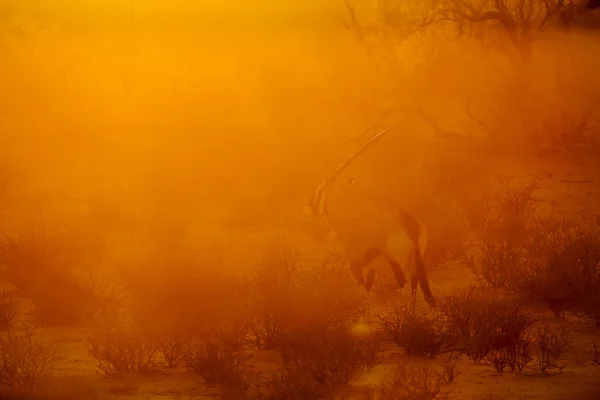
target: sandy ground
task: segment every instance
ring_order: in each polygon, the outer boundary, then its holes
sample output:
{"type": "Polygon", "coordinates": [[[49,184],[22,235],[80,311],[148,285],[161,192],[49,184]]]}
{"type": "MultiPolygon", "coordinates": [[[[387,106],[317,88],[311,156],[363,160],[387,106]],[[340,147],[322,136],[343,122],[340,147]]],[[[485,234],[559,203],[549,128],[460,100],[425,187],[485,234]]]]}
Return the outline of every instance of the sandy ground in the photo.
{"type": "MultiPolygon", "coordinates": [[[[205,384],[202,378],[182,368],[174,370],[159,370],[150,374],[122,376],[115,378],[106,378],[97,369],[95,360],[88,355],[84,339],[84,331],[80,328],[61,329],[51,328],[41,328],[34,333],[36,338],[52,344],[58,348],[59,358],[54,373],[56,378],[54,384],[62,390],[73,391],[84,394],[84,398],[133,399],[193,399],[212,398],[218,391],[215,386],[205,384]]],[[[600,367],[589,366],[581,367],[575,362],[577,351],[584,349],[588,344],[600,342],[600,332],[592,332],[579,328],[576,332],[576,347],[565,359],[569,364],[560,374],[550,375],[535,373],[514,374],[510,372],[498,373],[489,366],[474,364],[465,358],[460,361],[460,374],[454,383],[442,386],[450,399],[600,399],[600,367]]],[[[378,383],[391,373],[397,365],[423,365],[441,368],[443,357],[433,360],[404,356],[392,341],[384,340],[383,345],[382,363],[356,377],[350,385],[339,388],[340,393],[351,394],[356,392],[359,387],[378,383]]],[[[468,270],[459,267],[446,270],[430,271],[431,287],[437,295],[450,292],[458,288],[470,286],[474,281],[468,270]]],[[[281,362],[279,355],[274,351],[263,351],[253,350],[253,356],[250,362],[254,365],[254,371],[260,374],[266,374],[276,371],[281,362]]],[[[373,309],[391,307],[399,298],[398,294],[380,296],[373,309]]],[[[552,324],[572,324],[574,322],[549,316],[546,321],[552,324]]],[[[424,302],[421,296],[418,301],[424,302]]],[[[381,337],[386,336],[374,333],[381,337]]]]}
{"type": "MultiPolygon", "coordinates": [[[[74,328],[68,329],[42,328],[35,331],[35,338],[57,346],[59,357],[55,371],[55,386],[68,392],[73,391],[82,394],[84,398],[133,399],[194,399],[211,398],[218,391],[215,387],[204,383],[202,378],[182,368],[174,370],[160,370],[151,374],[122,376],[117,378],[106,378],[100,373],[93,358],[89,356],[85,345],[83,329],[74,328]]],[[[477,365],[466,359],[460,361],[461,374],[454,383],[442,387],[450,399],[600,399],[600,367],[589,366],[583,367],[576,363],[576,354],[591,343],[600,343],[600,332],[576,329],[576,347],[566,358],[568,365],[560,374],[548,375],[533,373],[516,374],[511,372],[497,373],[489,366],[477,365]]],[[[347,387],[339,388],[340,393],[354,393],[358,387],[380,382],[398,365],[430,365],[440,368],[443,359],[430,360],[404,356],[394,343],[388,340],[383,343],[384,349],[383,362],[372,370],[362,373],[347,387]]],[[[280,237],[281,232],[250,232],[219,235],[206,233],[225,248],[234,245],[236,250],[236,259],[244,259],[249,267],[260,262],[260,247],[256,243],[264,242],[265,237],[280,237]]],[[[443,270],[430,271],[430,279],[433,291],[437,296],[474,284],[474,277],[467,268],[459,266],[443,270]]],[[[583,203],[587,206],[600,198],[596,190],[586,182],[559,182],[552,183],[559,186],[546,189],[555,193],[560,190],[567,199],[573,199],[572,208],[583,203]],[[588,190],[588,194],[582,198],[582,192],[588,190]]],[[[254,351],[251,361],[257,373],[267,373],[276,371],[281,362],[277,353],[272,351],[254,351]]],[[[303,255],[303,261],[308,263],[320,259],[324,248],[317,245],[307,237],[301,236],[293,239],[303,255]]],[[[561,174],[565,177],[576,176],[580,179],[600,181],[599,174],[586,172],[587,176],[562,169],[561,174]]],[[[376,300],[376,307],[391,307],[398,299],[397,295],[385,295],[376,300]]],[[[563,320],[549,315],[548,322],[555,324],[570,324],[574,326],[572,321],[563,320]]],[[[382,263],[378,268],[382,274],[389,273],[382,263]]],[[[422,305],[423,299],[421,294],[419,300],[422,305]]]]}

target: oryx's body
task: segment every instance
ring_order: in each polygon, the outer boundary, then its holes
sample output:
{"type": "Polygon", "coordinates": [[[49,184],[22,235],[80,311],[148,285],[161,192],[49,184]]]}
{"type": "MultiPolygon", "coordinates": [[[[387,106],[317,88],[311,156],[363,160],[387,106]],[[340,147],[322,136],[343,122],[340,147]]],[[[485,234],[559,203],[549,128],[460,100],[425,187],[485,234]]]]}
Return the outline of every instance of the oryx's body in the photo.
{"type": "MultiPolygon", "coordinates": [[[[403,270],[412,276],[416,276],[414,253],[416,249],[408,234],[402,219],[403,211],[393,212],[386,212],[373,204],[362,200],[354,187],[348,187],[342,191],[332,187],[328,194],[328,206],[326,217],[333,230],[344,247],[346,255],[350,260],[361,260],[367,253],[373,258],[383,255],[391,265],[400,285],[404,285],[397,274],[401,274],[403,270]],[[401,265],[401,270],[397,272],[395,263],[401,265]]],[[[417,225],[418,246],[422,256],[427,244],[427,232],[423,223],[415,215],[414,220],[417,225]]],[[[362,266],[368,269],[368,264],[362,266]]]]}
{"type": "Polygon", "coordinates": [[[374,282],[375,270],[368,266],[376,257],[383,256],[389,264],[400,287],[404,287],[406,281],[405,272],[411,275],[413,302],[417,287],[420,284],[427,302],[432,306],[434,301],[427,278],[422,258],[427,242],[427,233],[424,224],[413,214],[407,211],[387,212],[382,210],[373,203],[363,200],[352,185],[353,179],[350,183],[334,181],[350,162],[369,146],[394,127],[378,134],[356,152],[319,186],[304,211],[306,218],[321,218],[326,220],[344,247],[353,274],[357,282],[370,292],[374,282]]]}

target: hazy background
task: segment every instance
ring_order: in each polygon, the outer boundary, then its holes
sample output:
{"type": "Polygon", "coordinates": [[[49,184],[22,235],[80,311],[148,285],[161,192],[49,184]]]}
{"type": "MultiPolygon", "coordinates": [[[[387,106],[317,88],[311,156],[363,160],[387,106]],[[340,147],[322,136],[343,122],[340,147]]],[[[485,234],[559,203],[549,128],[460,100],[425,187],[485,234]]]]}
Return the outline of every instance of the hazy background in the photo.
{"type": "MultiPolygon", "coordinates": [[[[424,221],[429,239],[424,255],[432,290],[441,303],[452,307],[426,310],[415,319],[406,308],[388,320],[389,334],[409,355],[408,347],[428,348],[421,355],[441,355],[445,340],[472,331],[456,324],[453,331],[438,323],[455,310],[463,310],[478,336],[468,337],[469,348],[502,358],[509,350],[526,358],[542,342],[567,344],[567,335],[554,330],[555,342],[531,336],[522,316],[534,302],[558,314],[584,311],[589,324],[600,327],[600,10],[587,10],[578,2],[544,20],[542,0],[0,0],[0,330],[25,327],[21,342],[4,341],[12,331],[0,335],[0,360],[6,353],[22,355],[26,368],[39,353],[31,337],[60,345],[59,384],[112,397],[203,393],[186,371],[118,379],[114,383],[97,375],[98,368],[145,371],[155,366],[137,362],[158,343],[175,346],[179,364],[210,381],[223,365],[221,393],[231,388],[244,392],[246,366],[257,364],[254,381],[283,366],[272,385],[296,392],[328,381],[326,392],[383,360],[376,357],[381,337],[375,323],[352,332],[366,309],[366,292],[356,285],[343,250],[333,234],[318,243],[302,223],[301,210],[321,181],[374,133],[397,122],[401,127],[376,144],[345,171],[341,179],[356,174],[355,186],[344,191],[332,185],[330,205],[360,233],[381,211],[411,210],[424,221]],[[512,29],[495,20],[473,23],[457,16],[452,7],[483,4],[510,7],[503,15],[512,29]],[[254,338],[253,347],[278,350],[283,362],[262,356],[246,359],[247,338],[254,338]],[[520,302],[509,314],[504,304],[510,291],[520,302]],[[489,332],[511,332],[510,341],[489,332]],[[532,20],[522,11],[531,4],[532,20]],[[297,354],[290,365],[284,354],[297,354]]],[[[469,367],[460,379],[463,397],[493,389],[495,395],[540,397],[589,392],[598,380],[569,353],[569,372],[541,379],[539,374],[495,375],[469,367]]],[[[382,310],[401,304],[395,278],[384,256],[369,265],[378,271],[373,305],[382,310]]],[[[428,386],[439,373],[423,369],[421,376],[399,372],[404,383],[428,386]]],[[[395,349],[391,361],[410,366],[416,360],[397,358],[395,349]]],[[[598,346],[595,342],[589,363],[598,364],[598,346]]],[[[30,369],[2,368],[10,376],[30,369]]],[[[459,357],[437,358],[446,367],[459,357]]],[[[592,351],[583,341],[577,350],[592,351]]]]}
{"type": "Polygon", "coordinates": [[[429,188],[422,175],[443,160],[465,171],[483,171],[485,166],[516,159],[539,162],[538,155],[552,147],[567,125],[591,108],[591,120],[597,117],[593,106],[600,98],[599,60],[595,33],[550,28],[536,39],[530,64],[519,66],[503,51],[511,45],[495,23],[477,25],[467,34],[458,34],[454,26],[439,24],[411,35],[406,25],[426,14],[427,3],[407,2],[397,11],[384,11],[386,2],[362,1],[353,3],[360,23],[383,31],[362,43],[343,25],[350,20],[344,1],[253,2],[231,1],[145,1],[5,0],[0,7],[0,131],[4,200],[12,217],[68,209],[86,209],[89,198],[100,199],[115,213],[151,215],[157,211],[207,221],[235,214],[240,225],[296,224],[300,208],[321,179],[371,134],[364,129],[381,129],[391,122],[402,121],[403,128],[358,161],[352,171],[361,177],[356,183],[381,203],[395,207],[420,201],[429,188]],[[426,122],[399,112],[378,123],[383,111],[402,105],[420,105],[442,129],[492,140],[486,142],[441,140],[426,122]],[[470,97],[473,110],[491,129],[487,131],[466,114],[465,100],[470,97]]]}

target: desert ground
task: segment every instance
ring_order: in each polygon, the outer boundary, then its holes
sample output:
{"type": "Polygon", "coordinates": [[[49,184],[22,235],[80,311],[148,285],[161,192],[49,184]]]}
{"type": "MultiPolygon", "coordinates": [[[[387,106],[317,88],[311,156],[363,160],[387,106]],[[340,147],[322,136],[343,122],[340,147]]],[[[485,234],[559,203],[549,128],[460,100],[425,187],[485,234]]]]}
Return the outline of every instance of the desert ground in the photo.
{"type": "MultiPolygon", "coordinates": [[[[475,362],[459,352],[448,352],[443,344],[434,357],[410,355],[390,337],[378,318],[389,313],[399,304],[408,304],[407,289],[401,294],[386,262],[379,258],[374,264],[379,274],[370,319],[366,322],[362,305],[365,301],[364,290],[353,283],[348,265],[342,262],[329,277],[330,281],[318,284],[316,297],[325,304],[311,304],[310,290],[291,302],[288,298],[272,298],[291,306],[288,310],[265,305],[270,312],[292,313],[300,307],[297,318],[309,318],[305,313],[336,313],[336,305],[329,302],[347,298],[356,308],[354,317],[348,317],[346,331],[350,338],[376,343],[378,360],[369,365],[364,360],[355,367],[329,360],[335,368],[352,370],[346,381],[321,390],[308,391],[301,379],[293,383],[283,381],[283,388],[269,388],[290,363],[283,360],[277,345],[271,349],[257,347],[251,329],[244,333],[248,339],[239,351],[250,356],[246,362],[252,368],[249,380],[262,394],[227,392],[228,381],[211,380],[190,369],[185,360],[185,346],[181,347],[182,360],[177,366],[167,367],[160,350],[154,350],[153,363],[139,370],[132,366],[143,358],[143,342],[127,341],[120,343],[107,332],[126,323],[112,307],[109,316],[98,324],[86,319],[75,326],[50,326],[35,321],[35,306],[27,297],[27,291],[6,281],[4,286],[14,294],[20,315],[10,332],[26,335],[54,352],[47,377],[34,386],[33,398],[160,399],[181,398],[299,398],[352,398],[561,399],[596,399],[600,393],[597,359],[590,352],[600,339],[598,331],[584,322],[573,309],[559,317],[537,301],[517,301],[528,310],[536,313],[536,324],[558,329],[567,329],[570,335],[569,344],[559,358],[560,368],[542,372],[536,367],[537,357],[534,349],[527,368],[518,373],[507,369],[499,373],[488,360],[475,362]],[[401,383],[416,390],[384,395],[376,392],[380,384],[396,377],[398,367],[408,380],[401,383]],[[99,367],[106,360],[123,370],[108,372],[99,367]],[[94,340],[105,341],[98,345],[104,353],[91,354],[90,347],[94,340]],[[418,368],[433,372],[427,382],[418,368]],[[350,295],[332,287],[346,285],[350,295]],[[456,375],[450,382],[450,370],[456,375]]],[[[203,256],[223,270],[237,274],[241,271],[251,274],[262,265],[284,268],[286,247],[279,241],[283,237],[299,251],[298,267],[309,269],[319,265],[332,251],[343,254],[334,237],[319,243],[292,230],[276,229],[225,229],[216,225],[210,228],[210,240],[200,236],[197,240],[204,243],[203,256]],[[269,250],[283,252],[278,264],[268,257],[269,250]]],[[[185,300],[173,302],[173,309],[163,308],[153,302],[149,309],[156,325],[150,328],[141,321],[150,344],[159,330],[173,328],[161,324],[161,316],[168,321],[181,305],[197,311],[196,317],[202,320],[202,311],[228,309],[223,303],[231,290],[212,291],[213,299],[200,291],[208,289],[200,276],[196,287],[183,283],[189,279],[184,269],[166,268],[160,264],[151,264],[145,279],[138,270],[136,280],[146,280],[151,294],[142,292],[139,296],[156,296],[157,301],[170,304],[171,289],[186,295],[185,300]],[[174,277],[165,293],[155,289],[169,274],[174,277]],[[192,305],[195,300],[207,307],[192,305]]],[[[440,299],[473,287],[480,288],[484,300],[498,292],[503,299],[508,290],[482,285],[466,262],[458,260],[428,271],[433,292],[440,299]]],[[[588,190],[573,194],[570,184],[556,179],[537,190],[542,196],[586,198],[588,190]],[[570,187],[562,192],[555,186],[570,187]]],[[[597,172],[585,175],[575,169],[565,174],[583,181],[599,179],[597,172]]],[[[419,292],[418,307],[425,316],[432,316],[438,311],[428,308],[419,292]]],[[[422,335],[434,327],[408,320],[403,324],[416,324],[416,335],[422,335]]],[[[114,278],[117,274],[109,262],[97,276],[114,278]]],[[[296,329],[303,335],[325,335],[318,327],[316,333],[294,324],[289,333],[296,329]]],[[[133,252],[128,247],[111,256],[123,259],[133,252]]],[[[258,324],[255,312],[245,307],[250,324],[258,324]]],[[[344,355],[356,350],[345,342],[340,350],[344,355]]],[[[527,168],[520,165],[521,179],[527,181],[527,168]]],[[[421,342],[412,334],[395,327],[417,343],[421,342]]],[[[318,359],[324,355],[317,353],[309,356],[318,359]]],[[[313,321],[317,325],[323,324],[318,317],[313,321]]],[[[597,196],[593,191],[588,204],[597,196]]],[[[23,388],[32,383],[25,379],[23,388]]],[[[217,327],[208,325],[209,332],[217,327]]],[[[210,360],[210,352],[203,355],[210,360]]],[[[242,304],[236,299],[234,306],[242,304]]]]}
{"type": "Polygon", "coordinates": [[[409,400],[600,399],[600,111],[599,10],[592,1],[520,0],[306,1],[295,4],[261,0],[251,6],[242,2],[146,1],[4,0],[0,17],[0,398],[37,399],[409,400]],[[350,267],[360,264],[363,285],[350,267]],[[374,275],[374,285],[368,294],[364,287],[374,275]],[[405,276],[401,285],[397,265],[405,276]]]}

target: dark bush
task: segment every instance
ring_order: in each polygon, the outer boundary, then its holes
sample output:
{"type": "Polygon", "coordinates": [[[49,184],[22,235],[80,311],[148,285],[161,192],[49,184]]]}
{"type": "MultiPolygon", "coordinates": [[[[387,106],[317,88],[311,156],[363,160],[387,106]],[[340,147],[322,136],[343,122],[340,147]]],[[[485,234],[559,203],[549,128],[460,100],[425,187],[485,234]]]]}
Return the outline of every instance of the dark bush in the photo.
{"type": "Polygon", "coordinates": [[[193,252],[182,247],[179,254],[170,260],[167,256],[158,264],[151,264],[145,280],[136,282],[127,280],[127,286],[131,288],[135,315],[144,331],[152,333],[153,342],[170,369],[181,363],[207,381],[218,385],[222,393],[231,396],[245,392],[248,388],[251,370],[247,363],[250,354],[244,349],[248,341],[253,318],[250,290],[244,278],[209,266],[196,260],[193,252]]]}
{"type": "Polygon", "coordinates": [[[453,346],[468,356],[468,358],[476,362],[481,362],[493,351],[517,351],[527,339],[528,332],[538,317],[533,313],[526,310],[515,300],[495,294],[490,290],[470,288],[462,293],[446,296],[440,303],[440,310],[445,322],[447,330],[452,338],[453,346]]]}
{"type": "Polygon", "coordinates": [[[506,367],[510,368],[512,372],[522,372],[529,364],[533,360],[532,351],[533,344],[532,337],[529,333],[525,333],[516,343],[508,343],[504,346],[491,350],[484,360],[486,364],[493,367],[498,372],[502,372],[506,367]]]}
{"type": "Polygon", "coordinates": [[[208,267],[202,263],[194,260],[191,252],[185,257],[174,257],[172,268],[167,264],[151,265],[143,280],[127,281],[127,286],[132,290],[133,310],[139,325],[143,331],[151,334],[151,339],[168,368],[173,368],[181,364],[208,380],[217,379],[224,388],[234,389],[232,385],[243,386],[241,362],[245,360],[245,353],[241,350],[248,340],[252,319],[247,286],[241,278],[208,267]]]}
{"type": "Polygon", "coordinates": [[[333,255],[328,256],[318,265],[302,268],[298,264],[298,253],[293,247],[281,240],[269,245],[264,254],[263,263],[253,277],[253,312],[255,319],[253,334],[254,344],[266,349],[275,349],[285,353],[283,341],[287,341],[298,332],[307,332],[318,337],[328,331],[345,327],[361,315],[362,298],[345,264],[333,255]]]}
{"type": "Polygon", "coordinates": [[[589,293],[586,299],[583,300],[578,308],[578,314],[583,320],[586,325],[591,328],[596,329],[600,329],[600,287],[593,293],[589,293]]]}
{"type": "Polygon", "coordinates": [[[487,214],[482,219],[482,223],[478,230],[480,236],[476,251],[477,256],[471,267],[477,278],[482,285],[490,285],[494,287],[502,287],[511,285],[523,264],[527,260],[531,233],[537,230],[532,226],[536,224],[539,200],[533,195],[539,188],[540,179],[535,179],[528,184],[518,188],[514,188],[505,184],[494,193],[488,195],[483,203],[486,207],[477,211],[487,214]]]}
{"type": "Polygon", "coordinates": [[[581,309],[590,311],[592,318],[595,312],[591,306],[600,288],[600,271],[597,266],[600,262],[600,232],[584,230],[580,227],[545,223],[545,229],[539,229],[539,234],[544,236],[531,244],[532,249],[527,263],[523,264],[518,275],[512,285],[515,291],[525,297],[537,300],[545,304],[558,316],[563,317],[566,309],[581,309]]]}
{"type": "Polygon", "coordinates": [[[433,400],[445,398],[441,388],[442,379],[437,371],[424,367],[412,367],[400,366],[393,377],[377,387],[372,387],[358,399],[365,400],[433,400]]]}
{"type": "Polygon", "coordinates": [[[546,305],[558,316],[563,317],[566,310],[578,310],[586,316],[588,321],[594,323],[597,307],[596,295],[600,288],[600,270],[596,267],[600,262],[600,231],[595,223],[576,223],[541,217],[538,212],[540,201],[533,195],[539,188],[540,180],[534,180],[529,184],[519,188],[503,188],[494,196],[489,212],[490,216],[481,231],[481,240],[477,248],[477,255],[471,267],[481,284],[496,287],[505,287],[527,299],[539,301],[546,305]]]}
{"type": "Polygon", "coordinates": [[[560,362],[561,358],[567,350],[573,347],[573,339],[572,332],[566,328],[551,328],[546,325],[544,325],[535,332],[535,354],[537,362],[536,366],[540,371],[545,373],[550,370],[557,370],[560,372],[566,365],[560,362]]]}
{"type": "Polygon", "coordinates": [[[186,348],[188,342],[183,338],[174,333],[168,333],[162,332],[157,335],[156,338],[157,347],[159,352],[163,357],[167,368],[172,369],[180,366],[184,359],[186,348]]]}
{"type": "Polygon", "coordinates": [[[252,276],[254,306],[253,304],[255,318],[252,328],[253,343],[260,349],[267,350],[276,348],[281,335],[289,322],[294,294],[299,284],[299,252],[292,246],[283,240],[277,240],[268,245],[263,252],[262,264],[252,276]]]}
{"type": "Polygon", "coordinates": [[[596,344],[593,344],[587,352],[587,357],[589,362],[593,365],[600,366],[600,345],[596,344]]]}
{"type": "Polygon", "coordinates": [[[89,354],[98,361],[98,366],[108,377],[128,372],[148,372],[156,367],[157,345],[148,334],[135,323],[125,321],[118,317],[113,316],[112,320],[105,319],[98,321],[86,334],[85,339],[89,354]]]}
{"type": "Polygon", "coordinates": [[[397,345],[401,348],[409,355],[415,355],[433,358],[442,352],[449,344],[451,338],[440,316],[435,314],[430,314],[422,310],[416,310],[414,313],[409,306],[403,305],[395,307],[393,311],[378,316],[380,326],[397,345]]]}
{"type": "Polygon", "coordinates": [[[286,370],[304,370],[312,376],[315,381],[322,385],[329,386],[348,383],[360,372],[376,365],[379,360],[379,343],[372,340],[354,338],[350,332],[342,329],[336,329],[328,331],[311,331],[307,329],[287,333],[281,343],[279,350],[284,360],[286,370]]]}
{"type": "Polygon", "coordinates": [[[474,229],[478,229],[481,222],[476,220],[486,216],[485,212],[472,212],[481,209],[482,202],[471,188],[485,186],[488,175],[472,168],[473,159],[462,156],[463,147],[457,143],[452,145],[454,151],[445,152],[424,165],[423,192],[414,206],[415,210],[422,218],[428,228],[428,241],[426,255],[428,265],[432,268],[437,268],[456,261],[461,262],[467,257],[469,237],[474,229]]]}
{"type": "Polygon", "coordinates": [[[0,241],[0,263],[6,266],[6,279],[22,290],[24,295],[32,300],[36,308],[35,315],[38,322],[49,325],[76,325],[103,303],[102,294],[92,290],[76,273],[77,268],[88,267],[92,261],[88,247],[82,244],[82,233],[74,231],[50,234],[44,226],[37,226],[13,235],[3,235],[0,241]]]}
{"type": "Polygon", "coordinates": [[[301,268],[297,251],[285,241],[278,240],[270,244],[265,251],[262,265],[256,272],[253,280],[255,325],[252,330],[253,343],[262,348],[278,350],[285,363],[280,372],[280,377],[269,386],[267,398],[309,398],[329,392],[332,386],[347,383],[359,372],[378,363],[379,342],[369,339],[361,339],[353,336],[348,327],[361,315],[362,299],[349,271],[341,259],[330,253],[319,265],[301,268]],[[303,393],[310,397],[302,397],[303,393]]]}
{"type": "Polygon", "coordinates": [[[266,384],[265,388],[254,400],[291,400],[322,399],[329,398],[333,392],[333,387],[318,382],[314,377],[310,371],[304,368],[297,368],[289,367],[281,369],[279,374],[266,384]]]}
{"type": "Polygon", "coordinates": [[[235,391],[243,394],[248,388],[250,384],[251,368],[246,362],[252,357],[241,346],[232,344],[229,340],[217,336],[209,337],[205,336],[192,339],[185,351],[184,360],[186,366],[193,372],[204,378],[207,382],[219,384],[223,390],[235,391]]]}
{"type": "Polygon", "coordinates": [[[495,287],[503,287],[508,285],[522,261],[522,253],[520,248],[505,242],[490,240],[488,241],[483,241],[479,246],[480,257],[477,266],[473,265],[472,269],[476,276],[480,284],[495,287]]]}
{"type": "MultiPolygon", "coordinates": [[[[190,291],[198,291],[195,301],[202,304],[190,303],[190,307],[199,314],[182,313],[173,315],[158,314],[152,319],[152,315],[144,314],[143,325],[149,332],[156,332],[155,337],[157,347],[171,368],[182,362],[191,371],[203,377],[206,381],[218,384],[223,392],[244,393],[248,388],[251,370],[247,364],[250,356],[245,347],[248,341],[252,320],[247,297],[241,281],[230,276],[211,273],[204,275],[203,279],[196,280],[198,285],[195,289],[183,284],[180,288],[182,295],[191,300],[195,294],[190,291]]],[[[181,306],[185,306],[177,302],[181,306]]]]}
{"type": "Polygon", "coordinates": [[[154,332],[160,337],[174,336],[189,339],[196,336],[199,332],[209,332],[214,329],[239,329],[237,341],[246,341],[252,317],[250,286],[244,276],[208,263],[192,248],[167,242],[166,249],[155,249],[148,253],[148,259],[140,261],[138,265],[124,269],[122,276],[125,289],[129,292],[132,310],[140,324],[149,332],[154,332]],[[179,249],[174,253],[166,252],[170,248],[179,249]]]}
{"type": "Polygon", "coordinates": [[[442,371],[440,374],[445,383],[450,384],[455,382],[456,378],[462,374],[459,363],[460,354],[456,354],[450,353],[446,358],[443,363],[442,367],[442,371]]]}
{"type": "Polygon", "coordinates": [[[33,392],[50,379],[55,357],[55,350],[44,344],[34,342],[30,335],[10,333],[0,333],[0,384],[10,388],[29,393],[33,392]]]}
{"type": "Polygon", "coordinates": [[[291,306],[286,324],[288,327],[305,326],[323,330],[342,328],[362,315],[363,305],[363,298],[344,261],[334,255],[327,255],[319,264],[299,270],[296,282],[291,292],[291,306]]]}
{"type": "Polygon", "coordinates": [[[0,289],[0,330],[7,330],[12,328],[17,321],[19,316],[18,313],[18,305],[14,295],[14,291],[7,289],[0,289]]]}

